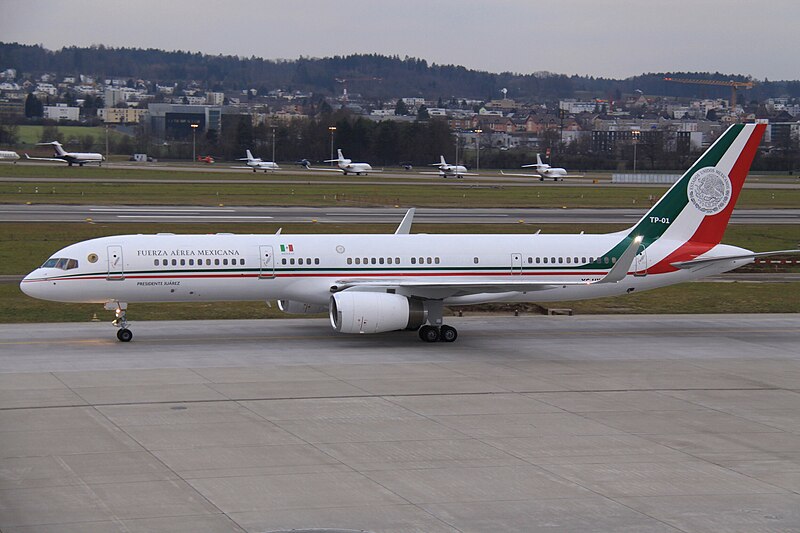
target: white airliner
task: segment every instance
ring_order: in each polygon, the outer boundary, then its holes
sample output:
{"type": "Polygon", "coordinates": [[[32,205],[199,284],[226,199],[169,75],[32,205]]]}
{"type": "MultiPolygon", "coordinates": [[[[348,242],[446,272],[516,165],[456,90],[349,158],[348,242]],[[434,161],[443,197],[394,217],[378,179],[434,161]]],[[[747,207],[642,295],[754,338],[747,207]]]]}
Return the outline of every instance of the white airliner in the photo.
{"type": "Polygon", "coordinates": [[[414,210],[410,210],[393,235],[230,235],[119,235],[88,240],[62,248],[21,281],[21,290],[30,296],[51,301],[96,303],[116,312],[117,337],[124,342],[133,338],[125,315],[129,304],[144,302],[279,301],[280,308],[289,313],[312,313],[328,311],[333,329],[343,333],[377,333],[403,329],[418,330],[423,341],[454,341],[458,335],[454,327],[443,324],[443,307],[492,302],[545,302],[623,295],[718,274],[752,262],[757,256],[800,251],[756,252],[720,243],[766,125],[760,124],[733,124],[631,229],[608,234],[553,235],[438,235],[409,233],[414,210]]]}
{"type": "Polygon", "coordinates": [[[88,163],[96,163],[100,166],[105,159],[100,153],[90,153],[66,152],[58,141],[53,141],[44,143],[37,143],[37,145],[53,145],[55,152],[54,157],[50,158],[31,157],[26,153],[26,159],[33,160],[66,162],[70,166],[77,164],[81,166],[88,163]]]}
{"type": "Polygon", "coordinates": [[[547,178],[551,178],[555,181],[562,180],[567,177],[584,177],[581,175],[571,175],[563,168],[551,166],[542,162],[542,161],[538,152],[536,156],[537,162],[536,164],[523,165],[522,168],[534,168],[536,173],[535,174],[515,173],[506,173],[501,170],[501,174],[510,176],[533,177],[538,177],[540,181],[544,181],[547,178]]]}
{"type": "Polygon", "coordinates": [[[466,166],[448,164],[443,155],[440,155],[440,162],[431,164],[431,166],[435,166],[438,167],[438,173],[424,172],[420,174],[437,174],[441,177],[446,178],[452,177],[461,178],[466,175],[477,175],[475,174],[468,174],[466,166]]]}
{"type": "Polygon", "coordinates": [[[12,151],[0,151],[0,160],[3,161],[11,161],[15,162],[20,159],[20,157],[16,152],[12,151]]]}
{"type": "Polygon", "coordinates": [[[359,176],[363,174],[366,175],[371,172],[380,172],[380,170],[373,170],[370,164],[366,163],[353,162],[350,159],[344,158],[341,149],[337,149],[337,153],[338,157],[335,159],[326,160],[323,162],[333,162],[337,163],[338,168],[334,169],[324,168],[317,168],[306,166],[306,169],[320,171],[333,171],[343,173],[345,176],[349,174],[355,174],[359,176]]]}
{"type": "Polygon", "coordinates": [[[277,163],[269,161],[264,161],[260,158],[254,158],[249,148],[246,152],[246,157],[238,159],[241,161],[246,161],[246,167],[231,167],[234,168],[239,168],[252,169],[254,173],[258,170],[265,170],[263,172],[281,170],[277,163]]]}

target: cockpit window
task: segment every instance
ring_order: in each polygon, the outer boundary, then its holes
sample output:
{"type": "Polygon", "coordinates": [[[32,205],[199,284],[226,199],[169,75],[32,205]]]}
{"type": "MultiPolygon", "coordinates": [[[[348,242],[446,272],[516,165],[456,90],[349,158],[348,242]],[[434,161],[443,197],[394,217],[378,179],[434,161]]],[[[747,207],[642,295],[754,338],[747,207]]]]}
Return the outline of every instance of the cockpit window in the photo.
{"type": "Polygon", "coordinates": [[[78,261],[74,259],[66,258],[49,258],[40,268],[57,268],[63,270],[68,270],[78,268],[78,261]]]}

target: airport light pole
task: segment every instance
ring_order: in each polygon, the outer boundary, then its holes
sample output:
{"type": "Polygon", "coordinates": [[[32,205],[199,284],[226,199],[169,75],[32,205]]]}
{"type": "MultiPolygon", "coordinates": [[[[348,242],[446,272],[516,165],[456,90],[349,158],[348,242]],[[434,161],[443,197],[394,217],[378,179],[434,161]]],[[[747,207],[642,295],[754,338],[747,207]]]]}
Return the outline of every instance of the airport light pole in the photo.
{"type": "Polygon", "coordinates": [[[633,172],[636,173],[637,161],[637,146],[639,141],[640,133],[642,133],[638,130],[634,130],[630,133],[632,133],[632,140],[634,148],[633,161],[633,172]]]}
{"type": "Polygon", "coordinates": [[[476,141],[476,170],[477,172],[480,168],[480,136],[482,132],[482,129],[476,129],[475,132],[477,134],[476,141]]]}
{"type": "Polygon", "coordinates": [[[272,161],[274,164],[275,160],[275,155],[276,135],[276,126],[273,125],[271,128],[272,130],[272,161]]]}
{"type": "Polygon", "coordinates": [[[330,160],[331,158],[330,166],[334,166],[332,161],[334,158],[333,154],[334,140],[334,134],[337,128],[333,126],[328,127],[328,128],[330,132],[330,160]]]}
{"type": "Polygon", "coordinates": [[[196,132],[199,125],[195,123],[190,125],[192,129],[193,137],[193,149],[192,162],[196,161],[196,132]]]}

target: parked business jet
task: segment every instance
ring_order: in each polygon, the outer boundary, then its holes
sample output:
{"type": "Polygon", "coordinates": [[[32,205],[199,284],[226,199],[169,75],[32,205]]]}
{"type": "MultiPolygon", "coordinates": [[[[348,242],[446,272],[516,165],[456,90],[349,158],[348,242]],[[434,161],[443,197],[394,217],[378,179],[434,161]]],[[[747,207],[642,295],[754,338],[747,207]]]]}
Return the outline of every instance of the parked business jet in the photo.
{"type": "Polygon", "coordinates": [[[466,175],[477,175],[468,173],[466,166],[448,164],[443,155],[440,155],[440,162],[431,164],[431,166],[435,166],[438,167],[438,173],[427,172],[423,172],[420,174],[436,174],[444,178],[454,177],[457,178],[462,178],[466,175]]]}
{"type": "Polygon", "coordinates": [[[689,281],[731,270],[765,255],[800,252],[796,250],[757,253],[720,242],[766,126],[761,124],[733,124],[631,229],[608,234],[552,235],[435,235],[410,233],[414,210],[410,210],[393,235],[176,235],[172,234],[107,236],[63,247],[21,281],[21,290],[30,296],[50,301],[96,303],[116,312],[117,337],[124,342],[133,338],[125,315],[129,304],[142,302],[277,301],[286,313],[314,313],[328,311],[332,328],[341,333],[377,333],[403,329],[416,330],[424,341],[455,341],[457,329],[443,323],[443,307],[492,302],[546,302],[623,295],[689,281]]]}
{"type": "Polygon", "coordinates": [[[382,172],[379,170],[373,170],[370,164],[366,163],[355,163],[343,156],[341,149],[337,149],[337,153],[338,157],[336,159],[326,160],[323,162],[333,162],[337,163],[338,168],[334,169],[322,168],[316,168],[308,166],[306,168],[310,170],[325,171],[333,171],[343,173],[345,176],[349,174],[355,174],[359,176],[363,174],[366,175],[371,172],[382,172]]]}
{"type": "Polygon", "coordinates": [[[16,152],[12,151],[0,151],[0,161],[11,161],[15,162],[20,159],[20,157],[16,152]]]}
{"type": "Polygon", "coordinates": [[[251,169],[254,173],[258,170],[263,170],[263,172],[281,170],[277,163],[269,161],[264,161],[260,158],[254,158],[249,148],[246,152],[246,157],[238,159],[241,161],[246,161],[246,167],[231,167],[234,168],[242,168],[251,169]]]}
{"type": "Polygon", "coordinates": [[[562,180],[567,177],[584,177],[581,175],[570,175],[564,168],[556,167],[552,167],[548,164],[542,162],[539,154],[537,153],[536,158],[537,162],[534,164],[524,165],[520,168],[534,168],[536,173],[535,174],[515,173],[506,173],[501,170],[501,174],[510,176],[533,177],[538,177],[540,181],[544,181],[547,178],[551,178],[555,181],[562,180]]]}
{"type": "Polygon", "coordinates": [[[100,166],[105,159],[100,153],[90,153],[66,152],[58,141],[51,141],[53,142],[37,143],[39,146],[50,145],[54,147],[55,153],[52,158],[31,157],[26,153],[26,159],[33,160],[66,162],[70,166],[77,164],[81,166],[88,163],[96,163],[100,166]]]}

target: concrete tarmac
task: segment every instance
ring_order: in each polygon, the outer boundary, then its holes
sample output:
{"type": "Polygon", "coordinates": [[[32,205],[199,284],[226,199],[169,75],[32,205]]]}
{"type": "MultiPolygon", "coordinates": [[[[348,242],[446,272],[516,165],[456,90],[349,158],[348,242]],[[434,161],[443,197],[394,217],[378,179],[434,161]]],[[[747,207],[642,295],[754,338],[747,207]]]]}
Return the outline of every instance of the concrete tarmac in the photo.
{"type": "Polygon", "coordinates": [[[134,322],[135,340],[119,344],[109,323],[0,325],[0,531],[8,532],[271,531],[318,528],[390,532],[629,531],[644,532],[799,531],[800,522],[800,315],[743,315],[519,317],[480,316],[449,319],[461,332],[457,343],[426,344],[407,332],[358,337],[334,334],[325,320],[134,322]]]}

